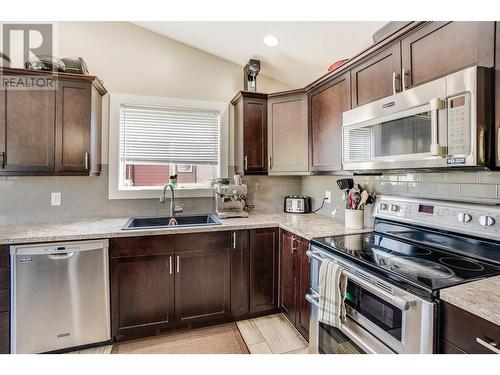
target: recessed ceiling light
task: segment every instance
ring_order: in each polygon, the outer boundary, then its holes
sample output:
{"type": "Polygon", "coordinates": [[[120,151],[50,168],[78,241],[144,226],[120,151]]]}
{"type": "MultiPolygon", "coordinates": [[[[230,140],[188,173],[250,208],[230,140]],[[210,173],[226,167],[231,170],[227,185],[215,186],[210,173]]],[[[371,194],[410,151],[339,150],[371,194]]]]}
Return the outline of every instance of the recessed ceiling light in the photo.
{"type": "Polygon", "coordinates": [[[267,46],[272,47],[274,47],[278,45],[279,44],[279,40],[276,36],[270,35],[268,35],[264,37],[264,42],[267,46]]]}

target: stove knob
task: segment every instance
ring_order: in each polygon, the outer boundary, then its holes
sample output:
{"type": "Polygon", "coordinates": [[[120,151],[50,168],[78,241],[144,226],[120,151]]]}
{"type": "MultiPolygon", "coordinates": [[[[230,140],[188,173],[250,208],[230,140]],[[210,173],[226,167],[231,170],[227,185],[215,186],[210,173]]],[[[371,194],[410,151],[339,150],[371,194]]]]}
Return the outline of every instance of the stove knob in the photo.
{"type": "Polygon", "coordinates": [[[480,216],[479,220],[479,224],[482,226],[493,226],[495,223],[496,222],[494,218],[490,216],[488,216],[482,215],[484,216],[480,216]]]}
{"type": "Polygon", "coordinates": [[[391,211],[394,212],[398,212],[400,208],[398,205],[392,204],[391,207],[391,211]]]}
{"type": "Polygon", "coordinates": [[[380,203],[379,207],[381,211],[382,210],[386,210],[388,209],[388,205],[385,203],[380,203]]]}
{"type": "Polygon", "coordinates": [[[467,223],[472,221],[472,216],[470,214],[462,212],[461,211],[458,215],[458,221],[463,223],[467,223]]]}

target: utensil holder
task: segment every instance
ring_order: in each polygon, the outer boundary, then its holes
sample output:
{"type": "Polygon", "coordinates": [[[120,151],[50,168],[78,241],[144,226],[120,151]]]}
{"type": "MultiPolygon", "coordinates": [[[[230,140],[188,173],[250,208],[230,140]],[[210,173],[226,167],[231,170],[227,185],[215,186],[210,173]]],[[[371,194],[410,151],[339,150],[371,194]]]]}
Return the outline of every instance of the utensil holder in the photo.
{"type": "Polygon", "coordinates": [[[346,209],[345,212],[345,227],[349,229],[353,229],[360,230],[364,228],[364,209],[359,210],[351,209],[346,209]]]}

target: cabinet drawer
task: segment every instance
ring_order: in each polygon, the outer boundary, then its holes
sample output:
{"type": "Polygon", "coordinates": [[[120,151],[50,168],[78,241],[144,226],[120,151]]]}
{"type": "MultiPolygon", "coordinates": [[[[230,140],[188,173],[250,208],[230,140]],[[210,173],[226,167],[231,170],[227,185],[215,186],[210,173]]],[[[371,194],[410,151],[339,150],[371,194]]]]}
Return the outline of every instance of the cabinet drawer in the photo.
{"type": "Polygon", "coordinates": [[[0,267],[0,289],[9,288],[9,268],[7,267],[0,267]]]}
{"type": "Polygon", "coordinates": [[[500,350],[500,327],[488,321],[448,303],[443,303],[443,336],[444,340],[461,350],[467,353],[476,354],[491,354],[494,352],[478,342],[477,339],[487,342],[496,342],[500,350]]]}
{"type": "Polygon", "coordinates": [[[10,310],[9,305],[10,307],[9,293],[9,289],[0,289],[0,312],[7,312],[10,310]]]}
{"type": "Polygon", "coordinates": [[[2,312],[4,313],[0,313],[0,354],[7,354],[10,352],[9,347],[10,343],[9,342],[9,313],[7,312],[2,312]]]}
{"type": "Polygon", "coordinates": [[[216,232],[208,233],[195,233],[178,235],[174,235],[173,238],[174,248],[176,253],[191,251],[223,249],[231,247],[231,239],[230,232],[216,232]]]}
{"type": "Polygon", "coordinates": [[[169,254],[173,252],[172,240],[172,236],[149,236],[145,237],[132,237],[111,239],[109,249],[111,258],[133,256],[140,256],[164,254],[169,254]]]}

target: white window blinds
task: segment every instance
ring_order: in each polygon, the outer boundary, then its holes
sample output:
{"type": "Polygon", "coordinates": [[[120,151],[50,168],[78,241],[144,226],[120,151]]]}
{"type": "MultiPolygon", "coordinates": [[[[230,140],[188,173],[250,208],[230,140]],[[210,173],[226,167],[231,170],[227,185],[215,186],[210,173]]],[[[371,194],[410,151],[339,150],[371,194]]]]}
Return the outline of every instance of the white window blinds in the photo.
{"type": "Polygon", "coordinates": [[[121,105],[120,114],[120,159],[127,164],[160,164],[169,163],[207,165],[217,165],[219,160],[219,113],[215,111],[183,108],[121,105]]]}

